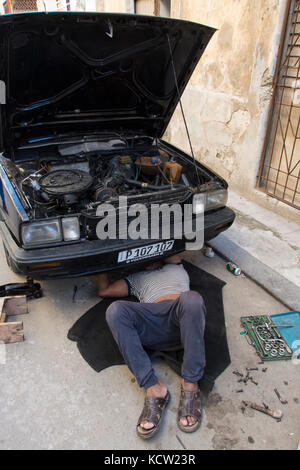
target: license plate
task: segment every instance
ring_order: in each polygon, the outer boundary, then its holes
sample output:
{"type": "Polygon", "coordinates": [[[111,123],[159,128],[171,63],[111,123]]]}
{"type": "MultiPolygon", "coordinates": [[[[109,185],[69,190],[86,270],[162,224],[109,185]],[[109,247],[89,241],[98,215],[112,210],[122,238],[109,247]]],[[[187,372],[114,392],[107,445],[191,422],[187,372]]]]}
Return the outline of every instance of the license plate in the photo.
{"type": "Polygon", "coordinates": [[[135,248],[119,252],[118,257],[118,263],[123,262],[129,263],[161,255],[168,251],[172,249],[174,244],[174,240],[165,241],[137,248],[135,248]]]}

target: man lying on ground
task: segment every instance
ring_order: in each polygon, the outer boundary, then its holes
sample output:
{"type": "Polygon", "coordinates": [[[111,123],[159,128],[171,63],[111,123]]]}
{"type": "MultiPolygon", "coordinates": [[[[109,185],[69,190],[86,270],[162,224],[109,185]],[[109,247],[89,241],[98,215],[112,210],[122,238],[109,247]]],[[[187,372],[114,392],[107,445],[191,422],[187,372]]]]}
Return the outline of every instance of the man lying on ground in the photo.
{"type": "Polygon", "coordinates": [[[202,415],[202,409],[201,398],[198,383],[204,373],[205,361],[204,332],[206,311],[203,299],[199,293],[190,290],[190,283],[188,274],[181,263],[180,255],[175,255],[152,264],[144,270],[130,275],[125,278],[111,283],[106,272],[99,275],[99,297],[125,297],[129,295],[135,295],[141,303],[121,300],[113,302],[108,308],[106,314],[107,322],[128,367],[135,376],[140,387],[144,387],[146,391],[144,407],[137,424],[137,434],[144,439],[149,438],[156,434],[160,427],[162,414],[170,399],[170,394],[165,385],[156,376],[150,360],[143,346],[156,350],[164,351],[173,350],[177,347],[183,347],[184,353],[182,368],[182,381],[177,423],[180,429],[185,432],[192,432],[200,427],[202,415]]]}

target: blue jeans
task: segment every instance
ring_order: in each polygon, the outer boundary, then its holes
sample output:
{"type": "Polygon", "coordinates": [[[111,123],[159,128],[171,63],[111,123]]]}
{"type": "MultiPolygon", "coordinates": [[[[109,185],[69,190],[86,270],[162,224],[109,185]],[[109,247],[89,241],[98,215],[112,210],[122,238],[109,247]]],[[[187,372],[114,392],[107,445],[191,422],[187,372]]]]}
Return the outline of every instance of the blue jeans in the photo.
{"type": "Polygon", "coordinates": [[[139,385],[146,388],[155,385],[158,381],[148,355],[144,350],[143,346],[156,350],[165,351],[183,347],[184,353],[182,368],[182,377],[189,382],[197,382],[203,375],[205,364],[205,356],[204,335],[206,310],[202,296],[194,291],[186,291],[175,300],[167,300],[156,303],[139,303],[128,301],[115,301],[108,308],[106,312],[106,319],[114,338],[117,343],[127,365],[136,378],[139,385]]]}

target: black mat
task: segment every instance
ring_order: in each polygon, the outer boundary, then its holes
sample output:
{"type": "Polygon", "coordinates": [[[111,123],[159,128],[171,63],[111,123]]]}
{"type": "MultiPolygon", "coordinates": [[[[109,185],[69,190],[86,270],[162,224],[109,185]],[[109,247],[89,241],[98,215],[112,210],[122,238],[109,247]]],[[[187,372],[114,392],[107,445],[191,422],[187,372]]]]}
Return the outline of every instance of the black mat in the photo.
{"type": "MultiPolygon", "coordinates": [[[[230,363],[230,358],[227,340],[222,295],[222,288],[227,283],[185,261],[183,263],[190,276],[190,289],[198,292],[203,296],[207,310],[206,327],[205,332],[206,366],[204,376],[199,383],[201,390],[207,393],[213,388],[215,380],[226,368],[230,363]]],[[[121,299],[107,298],[101,301],[84,314],[72,327],[68,333],[68,338],[76,342],[81,355],[92,368],[98,372],[110,366],[124,364],[123,358],[105,320],[105,312],[110,303],[121,299]]],[[[162,357],[169,365],[173,369],[180,375],[183,354],[183,349],[169,352],[146,350],[151,358],[162,357]]],[[[127,297],[126,300],[138,301],[135,297],[127,297]]]]}

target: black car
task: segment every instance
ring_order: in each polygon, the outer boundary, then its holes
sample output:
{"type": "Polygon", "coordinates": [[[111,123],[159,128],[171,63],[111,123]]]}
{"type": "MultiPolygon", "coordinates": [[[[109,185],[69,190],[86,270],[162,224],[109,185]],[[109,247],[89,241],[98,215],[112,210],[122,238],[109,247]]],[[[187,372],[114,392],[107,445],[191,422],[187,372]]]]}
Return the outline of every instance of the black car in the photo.
{"type": "MultiPolygon", "coordinates": [[[[198,210],[204,211],[204,237],[206,242],[231,226],[235,213],[227,207],[227,183],[208,168],[162,139],[169,122],[192,73],[215,30],[209,27],[185,21],[133,15],[86,13],[25,13],[0,17],[0,90],[1,114],[0,145],[2,153],[0,160],[0,228],[8,264],[16,272],[43,278],[79,276],[136,264],[183,251],[185,247],[186,237],[135,239],[118,236],[101,240],[97,235],[97,225],[100,219],[98,209],[104,203],[116,207],[121,196],[126,196],[129,204],[191,204],[194,219],[198,210]]],[[[160,218],[160,228],[167,222],[160,218]]]]}

